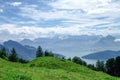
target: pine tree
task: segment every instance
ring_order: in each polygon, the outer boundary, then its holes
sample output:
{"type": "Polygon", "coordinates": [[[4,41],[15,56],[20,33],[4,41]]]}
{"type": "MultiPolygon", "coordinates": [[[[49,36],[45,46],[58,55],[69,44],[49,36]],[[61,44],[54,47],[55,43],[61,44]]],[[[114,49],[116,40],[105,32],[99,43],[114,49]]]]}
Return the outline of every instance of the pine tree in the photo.
{"type": "Polygon", "coordinates": [[[95,68],[94,64],[88,64],[87,67],[93,70],[96,70],[96,66],[95,68]]]}
{"type": "Polygon", "coordinates": [[[0,52],[0,57],[4,59],[8,60],[8,55],[5,48],[3,48],[0,52]]]}
{"type": "Polygon", "coordinates": [[[49,54],[48,50],[45,50],[45,56],[49,56],[49,54]]]}
{"type": "Polygon", "coordinates": [[[45,50],[45,56],[52,56],[53,58],[54,55],[51,51],[45,50]]]}
{"type": "Polygon", "coordinates": [[[115,76],[116,76],[120,77],[120,56],[118,56],[117,58],[116,56],[115,63],[115,76]]]}
{"type": "Polygon", "coordinates": [[[99,71],[103,71],[104,73],[105,69],[104,61],[99,61],[99,59],[96,63],[96,69],[99,71]]]}
{"type": "Polygon", "coordinates": [[[109,59],[106,61],[106,72],[111,75],[115,75],[115,59],[113,58],[109,59]]]}
{"type": "Polygon", "coordinates": [[[30,61],[24,60],[26,59],[19,58],[19,62],[22,63],[28,63],[30,61]]]}
{"type": "Polygon", "coordinates": [[[70,57],[66,60],[72,61],[71,57],[70,57]]]}
{"type": "Polygon", "coordinates": [[[43,51],[41,47],[39,45],[36,52],[36,57],[42,57],[43,55],[43,51]]]}
{"type": "Polygon", "coordinates": [[[11,53],[9,57],[9,61],[16,62],[20,61],[19,60],[16,52],[14,48],[11,50],[11,53]]]}

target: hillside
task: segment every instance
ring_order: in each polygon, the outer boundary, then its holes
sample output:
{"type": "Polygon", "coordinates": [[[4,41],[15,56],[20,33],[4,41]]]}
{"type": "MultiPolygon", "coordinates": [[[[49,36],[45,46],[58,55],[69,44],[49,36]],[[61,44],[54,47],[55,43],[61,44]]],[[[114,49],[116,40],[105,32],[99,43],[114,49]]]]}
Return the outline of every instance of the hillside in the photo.
{"type": "Polygon", "coordinates": [[[112,77],[106,74],[101,72],[97,72],[89,69],[83,66],[78,65],[72,62],[65,60],[52,57],[41,57],[43,58],[38,58],[32,61],[27,64],[14,63],[2,60],[1,58],[0,61],[0,80],[44,80],[42,79],[47,80],[120,80],[119,78],[112,77]]]}
{"type": "Polygon", "coordinates": [[[15,49],[19,57],[25,59],[26,60],[30,60],[35,58],[36,50],[36,48],[29,46],[24,46],[19,43],[15,41],[10,40],[5,42],[4,41],[3,45],[5,48],[9,50],[8,54],[9,53],[10,54],[11,53],[10,51],[12,48],[16,48],[15,49]]]}

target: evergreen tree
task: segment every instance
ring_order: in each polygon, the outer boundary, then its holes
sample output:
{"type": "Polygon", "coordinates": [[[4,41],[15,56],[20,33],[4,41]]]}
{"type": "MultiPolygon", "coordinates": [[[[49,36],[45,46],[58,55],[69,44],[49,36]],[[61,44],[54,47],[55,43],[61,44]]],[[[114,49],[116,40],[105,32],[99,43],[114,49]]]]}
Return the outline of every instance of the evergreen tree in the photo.
{"type": "Polygon", "coordinates": [[[115,59],[113,58],[109,59],[106,61],[106,72],[111,75],[115,75],[115,59]]]}
{"type": "Polygon", "coordinates": [[[43,51],[41,47],[39,45],[36,52],[36,57],[42,57],[43,55],[43,51]]]}
{"type": "Polygon", "coordinates": [[[118,56],[117,58],[116,56],[115,63],[115,76],[116,76],[120,77],[120,56],[118,56]]]}
{"type": "Polygon", "coordinates": [[[50,50],[50,52],[47,50],[45,50],[45,56],[54,56],[54,55],[50,50]]]}
{"type": "Polygon", "coordinates": [[[107,59],[106,66],[106,72],[111,75],[114,76],[120,77],[120,56],[117,57],[115,58],[116,59],[112,58],[108,60],[107,59]]]}
{"type": "Polygon", "coordinates": [[[45,50],[45,56],[49,56],[49,54],[48,50],[45,50]]]}
{"type": "Polygon", "coordinates": [[[76,63],[81,65],[85,65],[86,66],[88,64],[79,57],[75,56],[76,57],[73,57],[72,61],[76,63]]]}
{"type": "Polygon", "coordinates": [[[66,60],[72,61],[71,58],[71,57],[66,60]]]}
{"type": "Polygon", "coordinates": [[[0,52],[0,57],[4,59],[8,60],[8,55],[5,48],[3,48],[0,52]]]}
{"type": "Polygon", "coordinates": [[[97,70],[96,69],[94,65],[95,64],[88,64],[87,67],[93,70],[97,70]]]}
{"type": "Polygon", "coordinates": [[[11,50],[11,53],[9,57],[9,61],[16,62],[20,61],[19,60],[16,52],[14,48],[11,50]]]}
{"type": "Polygon", "coordinates": [[[72,61],[75,63],[79,64],[83,62],[81,61],[80,57],[74,56],[76,57],[73,57],[72,61]]]}
{"type": "Polygon", "coordinates": [[[96,69],[99,71],[103,71],[104,73],[105,69],[104,61],[99,61],[99,59],[96,63],[96,69]]]}
{"type": "Polygon", "coordinates": [[[20,63],[27,63],[30,62],[21,58],[19,60],[20,63]]]}
{"type": "Polygon", "coordinates": [[[86,62],[82,60],[82,65],[87,66],[87,63],[86,62]]]}

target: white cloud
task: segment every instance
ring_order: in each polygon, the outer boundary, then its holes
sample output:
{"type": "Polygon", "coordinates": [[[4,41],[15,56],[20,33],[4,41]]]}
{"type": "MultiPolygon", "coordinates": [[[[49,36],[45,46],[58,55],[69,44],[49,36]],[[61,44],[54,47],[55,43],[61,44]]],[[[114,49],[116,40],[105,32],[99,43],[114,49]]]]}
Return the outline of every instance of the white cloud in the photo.
{"type": "MultiPolygon", "coordinates": [[[[49,4],[55,8],[60,9],[79,9],[88,8],[86,7],[90,5],[87,3],[91,3],[89,4],[93,3],[96,3],[96,0],[89,0],[91,1],[85,0],[59,0],[57,1],[49,4]]],[[[90,6],[90,7],[91,7],[92,6],[90,6]]]]}
{"type": "Polygon", "coordinates": [[[120,42],[120,39],[115,39],[115,42],[120,42]]]}
{"type": "Polygon", "coordinates": [[[4,10],[0,8],[0,13],[4,12],[2,11],[4,10]]]}
{"type": "Polygon", "coordinates": [[[39,9],[37,5],[27,5],[20,7],[21,12],[18,14],[24,17],[27,17],[32,19],[35,20],[39,21],[44,20],[48,20],[63,19],[71,20],[75,21],[76,19],[76,21],[81,20],[80,22],[83,22],[82,19],[91,20],[90,17],[92,16],[96,16],[96,17],[100,15],[101,16],[106,16],[115,17],[111,15],[111,13],[116,12],[115,14],[120,12],[119,5],[116,3],[112,3],[111,5],[110,1],[112,0],[89,0],[91,1],[85,0],[74,0],[76,1],[70,0],[57,0],[59,1],[49,3],[49,5],[53,7],[54,8],[48,11],[43,11],[39,9]]]}
{"type": "Polygon", "coordinates": [[[110,0],[97,0],[103,4],[107,4],[112,1],[110,0]]]}
{"type": "Polygon", "coordinates": [[[88,13],[93,14],[100,14],[108,11],[112,11],[111,12],[116,10],[119,9],[118,5],[120,4],[118,3],[110,3],[113,1],[109,0],[58,0],[58,1],[50,3],[49,6],[50,4],[53,8],[58,9],[81,9],[88,13]]]}
{"type": "Polygon", "coordinates": [[[17,27],[17,25],[9,24],[2,24],[4,25],[0,25],[0,36],[1,34],[0,40],[6,40],[10,39],[19,40],[26,38],[33,39],[41,37],[53,37],[55,35],[59,35],[63,36],[68,35],[94,35],[92,34],[97,35],[104,35],[113,34],[117,34],[119,33],[120,35],[120,30],[116,29],[113,28],[115,27],[109,27],[106,29],[98,30],[100,29],[93,29],[93,27],[87,26],[74,25],[67,27],[60,27],[62,26],[48,28],[47,26],[47,28],[37,27],[29,27],[31,26],[27,27],[28,26],[24,27],[17,27]]]}
{"type": "Polygon", "coordinates": [[[28,17],[33,19],[34,20],[39,20],[37,21],[42,20],[48,20],[59,19],[63,19],[74,18],[78,15],[70,15],[74,13],[69,13],[69,12],[64,10],[62,11],[56,10],[52,10],[47,12],[43,11],[40,10],[35,7],[32,7],[29,5],[19,8],[21,9],[21,13],[18,15],[20,15],[24,17],[28,17]]]}
{"type": "MultiPolygon", "coordinates": [[[[37,9],[32,7],[28,7],[28,6],[26,7],[22,7],[21,9],[22,11],[20,15],[23,15],[21,16],[32,18],[32,19],[38,21],[45,20],[49,20],[62,19],[66,19],[60,22],[65,23],[69,23],[71,24],[71,26],[70,25],[66,28],[64,26],[60,26],[65,28],[64,29],[63,31],[66,29],[66,30],[68,29],[70,30],[68,31],[64,31],[66,32],[60,32],[63,33],[67,32],[71,35],[70,29],[72,28],[70,27],[73,26],[72,29],[73,31],[75,27],[77,29],[75,30],[80,30],[74,26],[77,26],[75,25],[79,26],[77,25],[81,26],[86,27],[86,26],[91,27],[95,26],[93,25],[104,24],[108,23],[110,22],[105,20],[101,21],[103,20],[96,20],[91,18],[95,15],[80,14],[81,12],[75,10],[69,11],[64,10],[60,11],[58,10],[50,11],[46,12],[40,11],[37,9]],[[72,24],[71,23],[72,21],[74,23],[72,24]]],[[[60,29],[59,28],[58,27],[57,29],[54,30],[60,29]]],[[[101,17],[101,15],[98,16],[101,17]]],[[[52,29],[51,27],[50,29],[52,29]]],[[[62,29],[61,27],[60,30],[61,29],[62,29]]],[[[57,32],[59,32],[58,30],[57,32]]],[[[68,33],[66,33],[67,35],[68,33]]],[[[77,32],[78,34],[78,31],[77,32]]]]}
{"type": "MultiPolygon", "coordinates": [[[[13,37],[9,37],[12,36],[16,39],[29,38],[31,38],[32,39],[40,37],[47,37],[57,35],[83,35],[85,34],[90,35],[94,34],[99,35],[118,34],[120,33],[120,29],[116,28],[115,27],[115,26],[119,27],[120,23],[117,21],[119,21],[120,9],[119,3],[113,2],[110,1],[112,0],[57,0],[57,1],[46,3],[48,5],[52,7],[53,8],[49,10],[45,10],[41,9],[38,4],[34,4],[30,5],[30,4],[20,6],[22,3],[20,2],[14,2],[10,4],[13,6],[19,6],[18,8],[20,9],[19,13],[17,14],[15,14],[23,17],[19,19],[19,23],[16,18],[15,21],[11,19],[10,18],[7,22],[8,18],[6,18],[6,22],[12,23],[14,24],[6,24],[0,25],[0,35],[4,35],[2,34],[6,33],[7,36],[5,37],[3,38],[7,39],[11,39],[13,37]],[[46,26],[45,28],[41,27],[36,27],[36,25],[38,26],[42,22],[46,23],[50,21],[53,20],[62,20],[60,21],[62,25],[61,27],[58,23],[58,26],[48,27],[46,26]],[[25,26],[25,22],[26,24],[30,24],[31,26],[25,26]],[[18,24],[22,24],[22,27],[19,27],[18,24]],[[113,23],[116,19],[117,23],[113,23]],[[69,25],[64,25],[64,23],[66,23],[69,25]],[[24,22],[27,18],[28,21],[24,22]],[[28,20],[29,18],[34,20],[28,20]],[[10,36],[8,37],[7,37],[8,35],[10,36]],[[33,25],[31,25],[32,23],[33,25]],[[66,26],[68,27],[65,27],[66,26]]],[[[0,9],[0,13],[1,12],[4,10],[0,9]]],[[[52,24],[57,24],[53,22],[52,24]]]]}
{"type": "Polygon", "coordinates": [[[21,2],[12,2],[14,3],[10,3],[10,5],[15,6],[19,6],[23,3],[21,2]]]}

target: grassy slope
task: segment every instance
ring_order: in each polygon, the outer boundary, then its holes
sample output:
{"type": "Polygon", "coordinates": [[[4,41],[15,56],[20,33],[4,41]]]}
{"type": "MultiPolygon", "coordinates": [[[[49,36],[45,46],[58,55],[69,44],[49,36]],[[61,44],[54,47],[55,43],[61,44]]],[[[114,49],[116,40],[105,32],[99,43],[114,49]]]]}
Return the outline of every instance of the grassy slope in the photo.
{"type": "Polygon", "coordinates": [[[120,80],[119,78],[112,77],[106,74],[101,72],[97,72],[89,69],[83,66],[78,65],[69,61],[64,60],[56,58],[50,57],[42,57],[44,58],[39,58],[34,60],[27,64],[12,63],[7,61],[5,61],[1,59],[0,60],[0,80],[120,80]]]}

